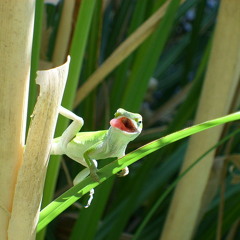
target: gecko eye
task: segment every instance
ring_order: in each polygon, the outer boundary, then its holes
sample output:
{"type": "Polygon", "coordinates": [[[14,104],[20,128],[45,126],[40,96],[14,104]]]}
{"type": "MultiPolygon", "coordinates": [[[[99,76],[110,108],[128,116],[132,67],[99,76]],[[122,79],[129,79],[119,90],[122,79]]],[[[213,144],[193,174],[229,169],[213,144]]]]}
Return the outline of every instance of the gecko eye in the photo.
{"type": "Polygon", "coordinates": [[[143,122],[140,120],[139,119],[138,124],[141,124],[143,122]]]}

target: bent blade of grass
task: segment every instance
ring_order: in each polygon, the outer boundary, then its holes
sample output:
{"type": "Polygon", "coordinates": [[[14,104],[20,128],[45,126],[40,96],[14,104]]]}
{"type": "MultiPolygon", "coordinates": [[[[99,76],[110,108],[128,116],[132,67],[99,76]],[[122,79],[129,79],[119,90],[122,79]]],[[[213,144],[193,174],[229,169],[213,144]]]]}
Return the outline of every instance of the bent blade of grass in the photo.
{"type": "Polygon", "coordinates": [[[240,132],[240,129],[237,129],[237,130],[228,135],[212,147],[196,160],[185,170],[180,174],[160,197],[156,202],[147,215],[143,221],[138,228],[135,234],[132,239],[133,240],[137,240],[144,228],[147,224],[153,215],[161,204],[166,198],[169,194],[183,177],[195,166],[208,154],[215,149],[221,145],[226,141],[230,139],[231,137],[240,132]]]}
{"type": "Polygon", "coordinates": [[[147,144],[128,154],[124,157],[120,159],[116,160],[111,163],[100,169],[98,173],[100,178],[100,182],[94,182],[89,176],[80,183],[67,191],[55,200],[42,210],[40,214],[40,218],[37,230],[38,232],[42,229],[56,217],[85,194],[121,170],[126,167],[149,154],[171,143],[207,129],[229,122],[239,120],[240,118],[240,112],[235,112],[237,113],[230,114],[223,117],[212,120],[184,129],[161,138],[151,142],[147,144]]]}

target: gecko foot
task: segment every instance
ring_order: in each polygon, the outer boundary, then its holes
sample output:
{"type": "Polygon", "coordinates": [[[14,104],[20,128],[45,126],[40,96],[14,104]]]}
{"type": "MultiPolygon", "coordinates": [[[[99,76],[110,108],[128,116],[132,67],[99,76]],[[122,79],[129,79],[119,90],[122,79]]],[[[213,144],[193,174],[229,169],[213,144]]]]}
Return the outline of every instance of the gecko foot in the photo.
{"type": "Polygon", "coordinates": [[[123,177],[129,174],[129,168],[127,167],[123,168],[117,175],[119,177],[123,177]]]}
{"type": "Polygon", "coordinates": [[[89,198],[87,203],[88,204],[84,206],[84,208],[88,208],[90,206],[93,199],[94,191],[94,189],[91,189],[89,193],[89,198]]]}

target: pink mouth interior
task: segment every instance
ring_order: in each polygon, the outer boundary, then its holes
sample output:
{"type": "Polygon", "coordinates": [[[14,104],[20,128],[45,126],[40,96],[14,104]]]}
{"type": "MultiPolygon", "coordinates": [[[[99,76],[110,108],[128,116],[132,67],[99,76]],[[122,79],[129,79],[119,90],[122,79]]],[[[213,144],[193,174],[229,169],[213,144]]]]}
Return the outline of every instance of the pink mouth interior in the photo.
{"type": "Polygon", "coordinates": [[[110,122],[110,124],[111,126],[119,129],[123,131],[129,132],[133,133],[131,132],[135,132],[137,131],[135,127],[132,122],[132,121],[125,117],[123,117],[116,119],[112,119],[110,122]]]}

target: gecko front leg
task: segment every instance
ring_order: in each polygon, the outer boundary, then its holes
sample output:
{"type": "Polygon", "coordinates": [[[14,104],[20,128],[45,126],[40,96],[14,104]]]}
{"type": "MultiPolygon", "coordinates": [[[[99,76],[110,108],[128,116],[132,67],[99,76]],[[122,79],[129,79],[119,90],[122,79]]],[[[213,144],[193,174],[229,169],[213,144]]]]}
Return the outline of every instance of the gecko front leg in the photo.
{"type": "Polygon", "coordinates": [[[83,154],[85,162],[86,162],[90,171],[90,175],[94,181],[95,181],[99,182],[100,180],[98,175],[97,174],[98,169],[97,168],[97,164],[95,160],[90,158],[90,156],[88,155],[90,155],[93,150],[94,152],[94,148],[91,148],[88,150],[83,154]]]}
{"type": "Polygon", "coordinates": [[[76,135],[81,129],[84,123],[83,119],[67,109],[66,109],[61,106],[60,105],[59,113],[65,117],[69,119],[73,120],[73,121],[63,133],[61,139],[61,146],[66,153],[67,145],[76,135]]]}

